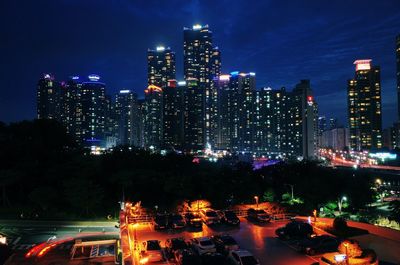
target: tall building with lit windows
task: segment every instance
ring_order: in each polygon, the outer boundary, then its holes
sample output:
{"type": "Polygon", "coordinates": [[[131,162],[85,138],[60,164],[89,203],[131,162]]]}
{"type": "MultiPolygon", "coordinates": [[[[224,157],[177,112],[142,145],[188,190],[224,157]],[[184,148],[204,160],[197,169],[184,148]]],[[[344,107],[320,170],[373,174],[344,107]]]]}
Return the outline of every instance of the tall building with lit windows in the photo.
{"type": "Polygon", "coordinates": [[[94,74],[88,75],[88,80],[82,83],[80,94],[80,102],[82,114],[81,117],[81,137],[84,145],[89,146],[105,146],[106,114],[107,110],[106,93],[106,86],[104,82],[100,82],[100,77],[94,74]]]}
{"type": "Polygon", "coordinates": [[[222,75],[214,80],[218,89],[218,111],[219,115],[217,139],[218,147],[239,152],[252,152],[255,147],[254,145],[255,135],[255,115],[256,107],[254,103],[255,95],[255,73],[243,73],[236,71],[228,75],[222,75]]]}
{"type": "Polygon", "coordinates": [[[184,102],[184,90],[186,85],[186,81],[179,81],[179,82],[174,79],[168,81],[168,83],[166,87],[163,91],[163,144],[165,148],[170,149],[183,149],[184,125],[184,108],[183,110],[184,102]]]}
{"type": "Polygon", "coordinates": [[[195,78],[189,78],[185,80],[186,86],[184,89],[184,149],[187,151],[198,151],[204,149],[205,145],[205,129],[204,125],[205,121],[204,116],[204,94],[200,91],[198,80],[195,78]]]}
{"type": "Polygon", "coordinates": [[[129,90],[120,90],[116,96],[115,103],[115,114],[117,129],[117,138],[118,144],[123,145],[128,145],[138,147],[140,147],[140,130],[140,112],[137,94],[129,90]]]}
{"type": "Polygon", "coordinates": [[[354,79],[348,80],[348,112],[350,136],[350,145],[351,149],[359,151],[382,147],[382,128],[381,103],[380,67],[376,66],[372,66],[370,58],[366,60],[356,60],[354,63],[356,67],[355,75],[354,79]]]}
{"type": "Polygon", "coordinates": [[[44,74],[42,78],[39,81],[37,85],[37,119],[54,119],[60,121],[61,119],[62,108],[61,89],[61,84],[55,80],[54,76],[48,74],[44,74]]]}
{"type": "Polygon", "coordinates": [[[400,123],[400,34],[399,34],[396,39],[396,54],[397,72],[396,71],[397,79],[397,84],[398,102],[398,119],[400,123]]]}
{"type": "Polygon", "coordinates": [[[256,93],[256,100],[255,104],[256,108],[256,116],[255,118],[256,122],[255,147],[255,151],[261,153],[273,156],[276,156],[280,154],[285,150],[286,142],[286,117],[285,119],[286,111],[286,92],[284,88],[274,90],[268,87],[264,87],[256,93]]]}
{"type": "Polygon", "coordinates": [[[164,46],[159,46],[154,50],[148,49],[147,53],[148,69],[148,85],[154,85],[162,88],[166,88],[168,80],[175,79],[176,73],[175,53],[169,48],[165,48],[164,46]]]}
{"type": "Polygon", "coordinates": [[[81,129],[82,113],[82,109],[80,99],[80,95],[82,86],[82,82],[80,80],[79,76],[71,76],[68,81],[63,84],[63,111],[65,117],[64,122],[66,125],[67,132],[74,137],[77,142],[81,144],[81,129]]]}
{"type": "MultiPolygon", "coordinates": [[[[212,33],[207,25],[195,25],[190,28],[184,28],[184,78],[186,82],[193,84],[196,82],[197,91],[192,91],[188,94],[197,100],[196,105],[199,109],[194,112],[202,116],[203,122],[197,122],[202,127],[195,130],[200,130],[198,136],[195,141],[196,148],[203,149],[209,145],[214,146],[217,136],[217,121],[216,117],[217,99],[217,89],[213,86],[212,81],[215,76],[219,75],[221,66],[221,58],[219,49],[213,47],[212,40],[212,33]],[[202,137],[200,143],[198,137],[202,137]]],[[[189,101],[193,100],[188,98],[189,101]]]]}
{"type": "Polygon", "coordinates": [[[160,150],[163,146],[163,90],[160,86],[150,85],[145,89],[144,110],[144,148],[152,150],[160,150]]]}
{"type": "Polygon", "coordinates": [[[315,155],[317,139],[317,135],[316,131],[318,127],[317,108],[311,87],[310,80],[301,80],[292,91],[287,93],[286,112],[286,142],[285,151],[290,156],[299,156],[305,159],[312,159],[315,155]]]}

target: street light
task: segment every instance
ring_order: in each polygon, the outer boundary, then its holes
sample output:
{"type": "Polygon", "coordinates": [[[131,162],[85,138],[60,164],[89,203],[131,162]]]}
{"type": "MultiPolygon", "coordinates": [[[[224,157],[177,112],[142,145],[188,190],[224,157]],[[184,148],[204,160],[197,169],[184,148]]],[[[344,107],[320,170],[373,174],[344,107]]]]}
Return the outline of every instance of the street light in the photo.
{"type": "Polygon", "coordinates": [[[256,201],[256,207],[258,210],[259,206],[259,197],[258,196],[254,196],[254,198],[256,201]]]}
{"type": "Polygon", "coordinates": [[[291,199],[293,202],[294,198],[294,185],[292,184],[284,184],[290,187],[291,189],[291,199]]]}
{"type": "Polygon", "coordinates": [[[342,212],[342,207],[344,202],[347,201],[347,197],[346,196],[342,196],[342,197],[338,199],[338,202],[339,214],[343,213],[342,212]]]}

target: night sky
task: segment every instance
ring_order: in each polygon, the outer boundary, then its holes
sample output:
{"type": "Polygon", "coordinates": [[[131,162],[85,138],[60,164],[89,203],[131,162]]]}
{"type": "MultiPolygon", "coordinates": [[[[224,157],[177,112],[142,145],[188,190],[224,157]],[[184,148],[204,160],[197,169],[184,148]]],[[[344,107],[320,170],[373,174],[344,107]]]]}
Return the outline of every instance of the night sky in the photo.
{"type": "Polygon", "coordinates": [[[210,0],[206,1],[100,0],[1,0],[0,8],[0,120],[10,122],[26,119],[33,119],[36,115],[36,85],[43,72],[53,73],[58,80],[64,80],[73,75],[85,76],[96,72],[107,85],[107,94],[113,94],[122,89],[132,89],[142,95],[147,81],[146,50],[160,44],[171,47],[177,54],[177,78],[182,79],[183,27],[189,27],[196,23],[209,24],[214,36],[214,44],[221,48],[223,73],[236,70],[256,72],[258,89],[266,85],[276,89],[285,86],[290,89],[301,79],[311,79],[313,89],[320,107],[320,114],[338,117],[342,124],[346,124],[346,80],[354,76],[353,60],[371,58],[375,65],[380,65],[382,72],[383,114],[384,126],[388,126],[397,119],[395,113],[397,108],[395,78],[395,36],[400,33],[400,0],[297,1],[264,1],[226,1],[210,0]]]}

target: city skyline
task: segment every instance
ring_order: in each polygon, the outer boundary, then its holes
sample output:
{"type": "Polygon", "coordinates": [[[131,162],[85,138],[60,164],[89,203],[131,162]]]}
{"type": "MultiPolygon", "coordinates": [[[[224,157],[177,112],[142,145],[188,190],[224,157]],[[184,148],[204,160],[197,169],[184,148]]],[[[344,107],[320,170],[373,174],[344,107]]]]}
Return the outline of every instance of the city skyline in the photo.
{"type": "MultiPolygon", "coordinates": [[[[222,74],[237,70],[257,72],[257,90],[268,85],[278,90],[282,85],[291,88],[301,79],[310,79],[318,102],[321,115],[335,113],[341,123],[346,124],[346,80],[350,78],[353,67],[352,62],[357,59],[371,58],[374,64],[382,67],[382,86],[383,124],[385,128],[397,119],[396,75],[395,40],[399,23],[398,14],[392,13],[398,3],[393,1],[375,5],[376,9],[366,9],[362,16],[352,17],[340,3],[324,8],[321,15],[316,15],[311,22],[296,15],[288,20],[297,22],[297,28],[291,22],[271,23],[266,27],[260,26],[273,18],[264,22],[259,11],[267,7],[277,10],[284,8],[277,3],[257,4],[245,11],[246,16],[254,15],[254,20],[241,24],[231,16],[240,9],[233,4],[229,8],[229,14],[222,24],[215,17],[215,12],[206,13],[201,12],[207,7],[207,3],[190,2],[190,11],[181,8],[176,10],[177,14],[186,13],[190,14],[181,20],[176,18],[169,20],[167,16],[153,12],[161,18],[159,23],[147,23],[145,36],[133,34],[133,41],[123,44],[118,51],[108,52],[101,41],[91,51],[83,43],[71,58],[71,48],[77,48],[77,42],[71,35],[63,49],[67,49],[64,60],[56,54],[61,51],[55,46],[45,49],[52,41],[40,40],[40,46],[36,35],[31,46],[17,46],[12,35],[19,32],[20,26],[15,26],[15,30],[5,29],[5,35],[10,41],[3,44],[3,52],[20,49],[14,57],[4,56],[9,67],[1,66],[3,88],[0,98],[1,113],[0,120],[7,122],[35,118],[35,83],[42,73],[47,72],[53,73],[58,80],[67,79],[69,75],[98,73],[107,84],[107,89],[111,95],[122,89],[129,89],[136,92],[143,98],[143,91],[146,87],[146,51],[162,44],[176,52],[177,80],[183,79],[183,43],[182,28],[198,23],[209,24],[213,32],[214,44],[222,50],[222,74]],[[43,60],[23,66],[29,69],[22,75],[18,71],[22,66],[21,56],[29,51],[34,53],[25,58],[31,61],[40,55],[43,60]],[[305,37],[312,39],[324,37],[312,44],[299,44],[298,40],[305,37]],[[242,36],[246,36],[246,29],[258,34],[248,34],[248,40],[242,36]],[[252,44],[255,37],[259,39],[259,46],[252,44]],[[330,38],[325,35],[334,31],[336,36],[330,38]],[[375,20],[370,20],[373,12],[369,10],[374,10],[375,20]],[[337,16],[339,11],[343,11],[340,20],[337,16]],[[285,32],[285,37],[276,38],[285,32]],[[327,49],[322,49],[328,41],[327,49]],[[326,27],[323,33],[321,25],[326,27]],[[15,89],[21,92],[14,94],[15,89]]],[[[122,40],[126,40],[128,31],[125,24],[121,24],[121,20],[127,22],[131,19],[148,20],[141,14],[135,13],[135,6],[127,2],[112,5],[111,12],[122,12],[121,18],[116,19],[115,24],[122,27],[121,31],[110,35],[115,38],[116,44],[109,44],[110,48],[121,44],[122,40]],[[122,7],[131,7],[124,12],[122,7]]],[[[38,9],[42,7],[46,10],[73,9],[77,15],[77,21],[88,22],[80,13],[90,7],[100,12],[105,8],[101,2],[96,5],[78,7],[76,3],[27,6],[21,7],[19,13],[30,16],[25,9],[31,9],[43,14],[38,9]]],[[[40,26],[47,22],[55,15],[50,11],[48,17],[41,16],[42,20],[34,20],[26,32],[36,33],[41,29],[52,37],[67,31],[67,26],[58,19],[48,28],[40,26]]],[[[91,42],[104,38],[84,30],[93,25],[89,23],[74,30],[73,36],[85,35],[91,42]],[[84,33],[94,36],[93,40],[84,33]]],[[[294,5],[285,12],[293,14],[301,10],[306,14],[322,6],[314,2],[309,8],[294,5]]],[[[100,21],[98,28],[93,27],[97,33],[111,33],[100,21]]],[[[8,10],[10,14],[16,11],[17,5],[9,4],[2,10],[8,10]]],[[[178,3],[171,2],[168,10],[178,3]]],[[[151,5],[144,4],[144,8],[149,9],[151,5]]],[[[130,31],[135,32],[134,24],[130,31]]]]}

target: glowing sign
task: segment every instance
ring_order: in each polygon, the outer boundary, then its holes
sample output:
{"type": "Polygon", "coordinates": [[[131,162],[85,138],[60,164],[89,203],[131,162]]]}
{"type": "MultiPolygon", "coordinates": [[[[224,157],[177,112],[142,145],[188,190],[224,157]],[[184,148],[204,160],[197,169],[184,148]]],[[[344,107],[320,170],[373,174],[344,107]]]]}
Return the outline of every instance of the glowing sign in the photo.
{"type": "Polygon", "coordinates": [[[195,24],[194,26],[193,24],[193,30],[198,30],[202,28],[203,27],[199,24],[195,24]]]}
{"type": "Polygon", "coordinates": [[[50,79],[52,77],[48,74],[45,74],[44,77],[46,79],[50,79]]]}
{"type": "Polygon", "coordinates": [[[371,61],[373,60],[369,59],[364,59],[366,60],[358,60],[354,61],[354,63],[356,66],[356,71],[363,70],[370,70],[371,68],[371,61]]]}
{"type": "Polygon", "coordinates": [[[251,75],[249,76],[253,76],[257,75],[253,72],[248,73],[251,75]]]}
{"type": "Polygon", "coordinates": [[[149,85],[145,91],[144,91],[146,94],[152,92],[162,92],[162,88],[154,85],[149,85]]]}
{"type": "Polygon", "coordinates": [[[334,255],[334,260],[337,262],[342,262],[346,260],[346,255],[344,254],[336,254],[338,255],[334,255]]]}
{"type": "Polygon", "coordinates": [[[171,79],[166,82],[168,83],[167,86],[170,87],[176,87],[176,80],[172,79],[171,79]]]}
{"type": "Polygon", "coordinates": [[[230,73],[233,77],[234,76],[239,75],[239,71],[234,71],[230,73]]]}
{"type": "Polygon", "coordinates": [[[393,160],[397,158],[397,154],[395,154],[384,152],[379,152],[377,153],[371,153],[370,152],[369,157],[376,158],[378,158],[382,160],[388,159],[393,160]]]}
{"type": "Polygon", "coordinates": [[[307,102],[309,106],[312,106],[313,104],[313,97],[311,96],[307,96],[307,102]]]}
{"type": "Polygon", "coordinates": [[[98,81],[100,78],[100,76],[95,74],[92,74],[88,76],[88,79],[91,81],[98,81]]]}
{"type": "Polygon", "coordinates": [[[156,51],[164,51],[165,49],[165,47],[163,46],[157,46],[156,49],[156,51]]]}
{"type": "Polygon", "coordinates": [[[185,86],[186,85],[186,81],[179,81],[178,84],[180,86],[185,86]]]}
{"type": "Polygon", "coordinates": [[[126,94],[132,92],[129,90],[120,90],[120,94],[126,94]]]}
{"type": "Polygon", "coordinates": [[[72,76],[71,79],[74,80],[78,80],[79,78],[79,76],[72,76]]]}
{"type": "Polygon", "coordinates": [[[222,81],[229,81],[230,79],[230,75],[220,75],[219,80],[222,81]]]}

